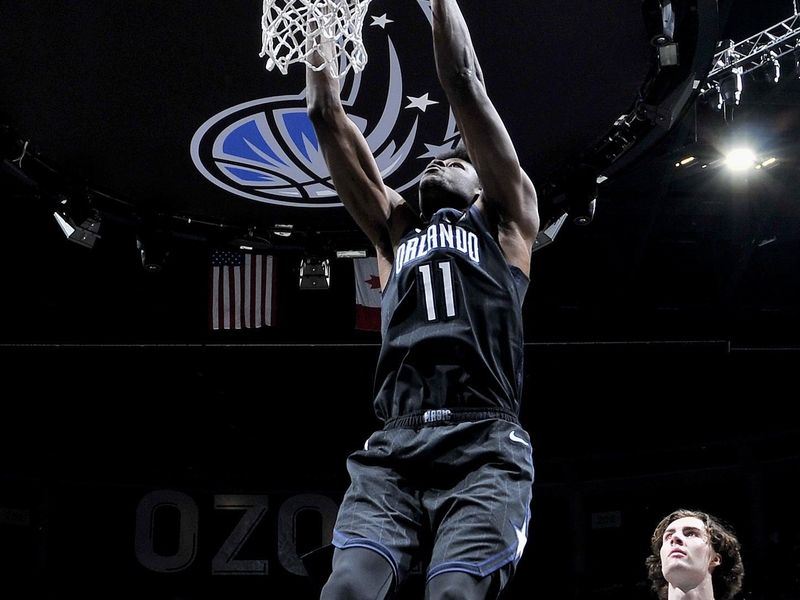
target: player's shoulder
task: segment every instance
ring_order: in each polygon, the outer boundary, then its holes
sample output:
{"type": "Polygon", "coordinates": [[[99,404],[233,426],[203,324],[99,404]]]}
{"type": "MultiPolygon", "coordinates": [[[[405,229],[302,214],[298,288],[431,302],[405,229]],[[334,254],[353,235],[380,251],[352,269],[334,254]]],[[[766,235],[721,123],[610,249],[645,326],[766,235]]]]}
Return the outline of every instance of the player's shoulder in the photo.
{"type": "Polygon", "coordinates": [[[402,238],[412,229],[421,226],[421,217],[412,205],[407,201],[397,192],[391,188],[387,188],[387,196],[390,200],[389,205],[389,211],[387,217],[387,227],[393,247],[397,245],[402,238]]]}

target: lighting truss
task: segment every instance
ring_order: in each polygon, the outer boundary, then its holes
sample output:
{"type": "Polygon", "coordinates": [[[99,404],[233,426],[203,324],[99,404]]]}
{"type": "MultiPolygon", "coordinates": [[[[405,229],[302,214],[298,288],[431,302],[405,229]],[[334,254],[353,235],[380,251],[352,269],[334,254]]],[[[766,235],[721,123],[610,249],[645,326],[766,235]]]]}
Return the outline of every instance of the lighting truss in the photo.
{"type": "Polygon", "coordinates": [[[765,66],[787,54],[795,52],[800,42],[800,14],[795,10],[795,14],[775,25],[738,43],[733,43],[715,54],[712,69],[700,94],[704,96],[712,92],[718,92],[722,80],[727,76],[737,73],[745,75],[765,66]]]}

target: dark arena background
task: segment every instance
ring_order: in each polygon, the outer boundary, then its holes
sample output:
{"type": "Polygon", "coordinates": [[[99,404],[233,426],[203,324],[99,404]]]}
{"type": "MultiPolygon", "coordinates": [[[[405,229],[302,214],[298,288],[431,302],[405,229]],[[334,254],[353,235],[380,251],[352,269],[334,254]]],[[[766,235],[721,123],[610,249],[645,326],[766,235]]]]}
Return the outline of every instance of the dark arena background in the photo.
{"type": "MultiPolygon", "coordinates": [[[[261,2],[31,2],[0,0],[0,187],[4,268],[0,338],[0,574],[8,597],[53,599],[122,597],[155,600],[317,598],[316,585],[299,556],[329,541],[333,518],[347,483],[345,459],[378,426],[370,402],[380,334],[357,326],[355,257],[371,249],[333,193],[305,113],[303,69],[267,72],[261,50],[261,2]],[[217,250],[270,260],[261,282],[270,304],[261,321],[214,327],[212,256],[217,250]]],[[[743,597],[755,600],[800,599],[800,518],[797,511],[800,446],[796,388],[800,353],[800,17],[792,0],[461,1],[490,92],[539,191],[542,221],[525,308],[526,345],[525,393],[521,418],[533,441],[536,476],[528,546],[506,598],[651,599],[644,565],[651,533],[660,518],[677,507],[703,509],[731,523],[741,539],[746,572],[743,597]],[[737,172],[725,158],[732,148],[748,145],[754,154],[737,172]]],[[[373,0],[363,29],[370,63],[342,86],[348,112],[363,128],[390,184],[413,201],[416,180],[432,153],[452,143],[455,131],[434,71],[426,0],[373,0]]],[[[421,599],[418,579],[400,594],[421,599]]]]}

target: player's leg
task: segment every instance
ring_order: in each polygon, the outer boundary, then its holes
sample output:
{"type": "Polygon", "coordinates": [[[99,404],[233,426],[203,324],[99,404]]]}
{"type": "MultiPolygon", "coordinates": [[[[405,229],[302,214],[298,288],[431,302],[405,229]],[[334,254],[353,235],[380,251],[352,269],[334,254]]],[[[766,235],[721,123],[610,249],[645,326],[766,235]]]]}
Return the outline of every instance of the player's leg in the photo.
{"type": "Polygon", "coordinates": [[[455,450],[442,454],[430,468],[435,474],[439,462],[446,463],[447,472],[452,475],[448,486],[424,492],[422,500],[431,522],[438,524],[427,573],[428,581],[437,588],[431,590],[431,598],[448,598],[450,586],[460,581],[474,594],[487,592],[474,584],[491,576],[493,598],[497,597],[511,578],[526,546],[532,496],[533,468],[529,437],[519,425],[504,421],[490,421],[460,425],[452,430],[441,428],[430,435],[440,437],[441,446],[451,445],[455,450]],[[470,436],[473,441],[466,449],[459,439],[452,439],[456,436],[470,436]]]}
{"type": "Polygon", "coordinates": [[[380,554],[372,550],[364,548],[348,548],[335,550],[333,558],[333,570],[321,593],[320,600],[383,600],[393,588],[394,573],[391,564],[380,554]]]}
{"type": "Polygon", "coordinates": [[[500,590],[500,579],[497,572],[485,577],[481,578],[462,572],[446,572],[431,578],[426,585],[424,600],[494,600],[498,597],[500,590]]]}
{"type": "Polygon", "coordinates": [[[408,438],[413,436],[413,430],[398,430],[373,432],[364,448],[348,456],[347,467],[351,482],[339,508],[333,534],[332,544],[337,548],[332,561],[333,572],[322,594],[323,600],[370,600],[383,598],[406,578],[419,547],[418,537],[424,520],[415,490],[407,488],[397,466],[402,463],[403,450],[410,446],[408,438]]]}

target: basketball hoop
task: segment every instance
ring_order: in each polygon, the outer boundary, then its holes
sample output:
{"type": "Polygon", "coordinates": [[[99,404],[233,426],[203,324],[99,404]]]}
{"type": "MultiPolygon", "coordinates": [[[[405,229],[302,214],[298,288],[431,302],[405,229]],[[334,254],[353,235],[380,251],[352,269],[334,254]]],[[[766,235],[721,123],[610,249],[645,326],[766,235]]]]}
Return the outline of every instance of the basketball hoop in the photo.
{"type": "Polygon", "coordinates": [[[264,0],[262,23],[262,46],[261,57],[268,57],[266,67],[269,71],[276,67],[285,76],[290,64],[301,62],[317,71],[328,68],[332,76],[339,78],[344,77],[351,68],[359,73],[367,63],[367,57],[362,38],[363,23],[371,0],[264,0]],[[332,54],[324,64],[315,65],[310,62],[310,56],[325,42],[332,42],[332,54]],[[308,44],[308,39],[315,40],[315,44],[308,44]]]}

